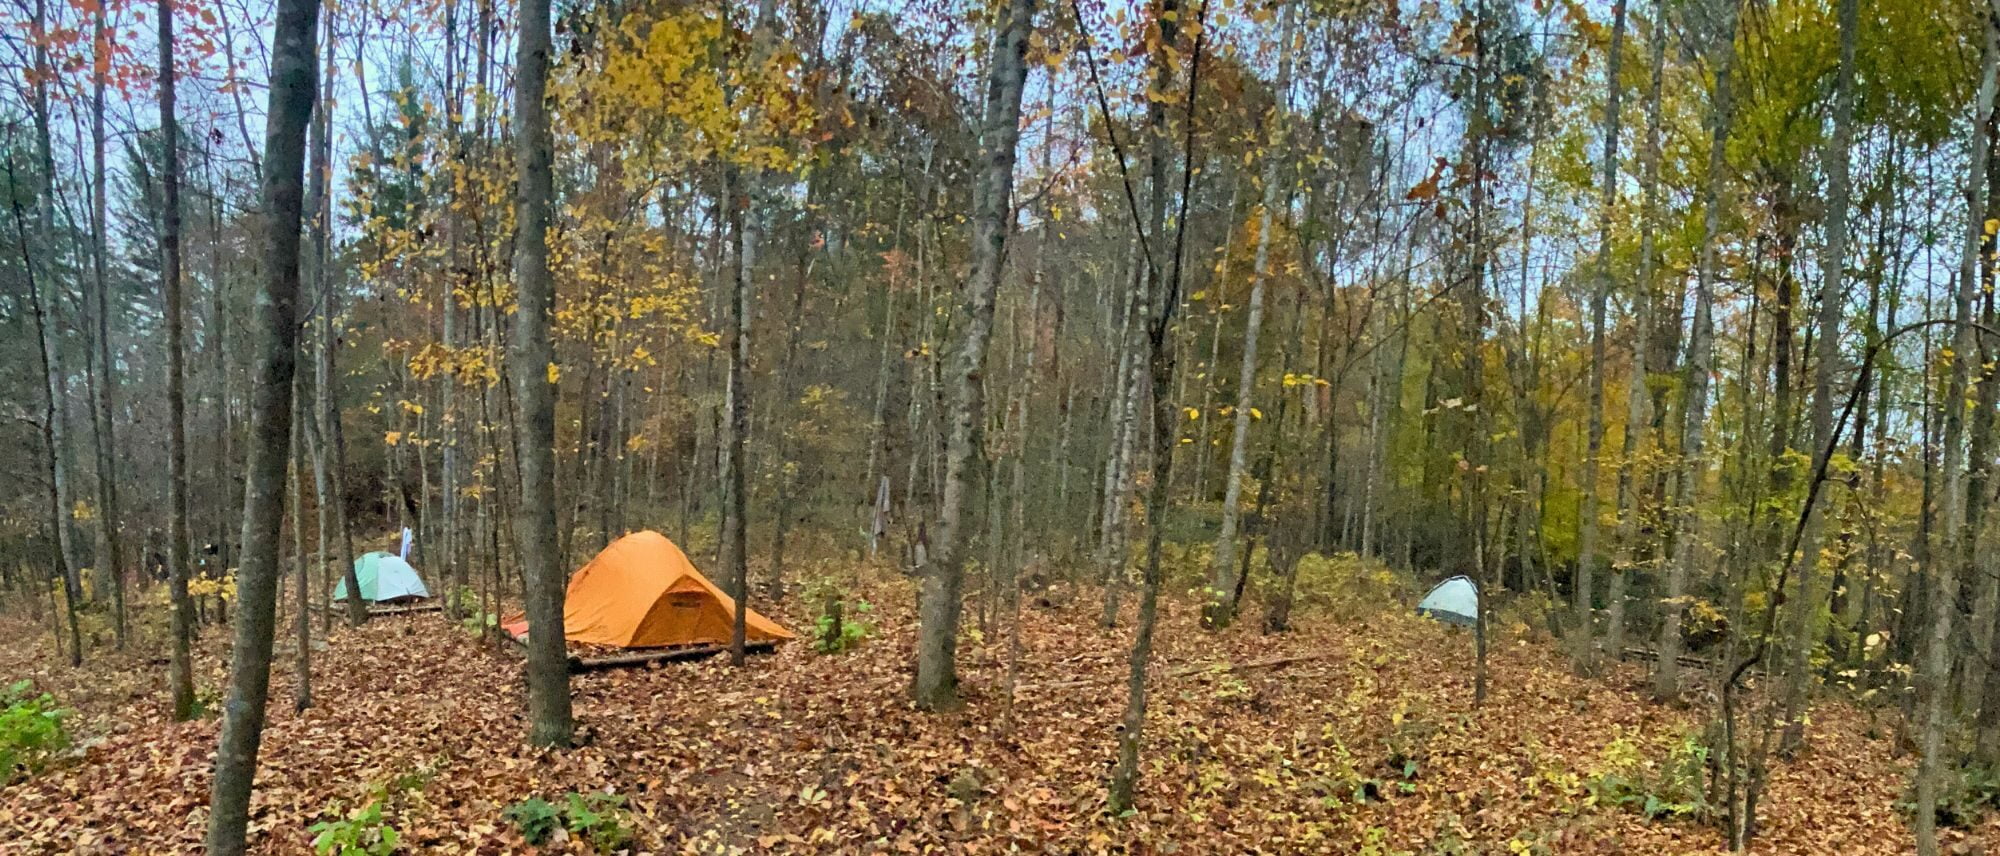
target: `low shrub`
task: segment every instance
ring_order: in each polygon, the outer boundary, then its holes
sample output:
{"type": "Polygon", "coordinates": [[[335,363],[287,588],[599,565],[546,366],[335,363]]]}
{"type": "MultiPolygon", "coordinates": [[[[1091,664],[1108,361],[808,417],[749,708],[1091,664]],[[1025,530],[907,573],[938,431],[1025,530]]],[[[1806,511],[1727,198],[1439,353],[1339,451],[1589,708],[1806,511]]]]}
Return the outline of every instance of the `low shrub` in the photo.
{"type": "Polygon", "coordinates": [[[398,846],[399,836],[395,828],[384,820],[381,800],[371,801],[363,808],[334,820],[323,821],[310,827],[307,831],[315,833],[312,845],[316,854],[323,856],[386,856],[395,852],[398,846]]]}
{"type": "Polygon", "coordinates": [[[584,840],[600,853],[609,853],[628,845],[634,837],[630,813],[626,810],[624,796],[606,792],[577,793],[569,791],[557,804],[536,796],[517,802],[503,811],[503,818],[513,824],[529,844],[541,845],[565,836],[584,840]]]}
{"type": "MultiPolygon", "coordinates": [[[[1967,765],[1957,770],[1946,772],[1939,788],[1935,811],[1936,822],[1939,826],[1957,828],[1971,828],[1978,825],[1989,811],[2000,806],[2000,768],[1974,765],[1967,765]]],[[[1914,813],[1915,803],[1914,794],[1908,794],[1897,804],[1904,813],[1914,813]]]]}
{"type": "Polygon", "coordinates": [[[1647,759],[1630,737],[1618,737],[1607,746],[1597,771],[1586,780],[1591,802],[1635,812],[1651,820],[1673,820],[1704,815],[1708,808],[1703,783],[1709,749],[1693,735],[1686,735],[1672,746],[1662,760],[1647,759]]]}
{"type": "MultiPolygon", "coordinates": [[[[1308,552],[1300,556],[1296,565],[1294,602],[1297,608],[1322,610],[1338,620],[1358,620],[1378,613],[1384,608],[1415,604],[1414,590],[1406,579],[1378,561],[1343,552],[1330,555],[1308,552]]],[[[1253,569],[1265,566],[1253,562],[1253,569]]]]}
{"type": "Polygon", "coordinates": [[[850,601],[839,582],[828,576],[815,578],[806,585],[804,595],[808,602],[821,604],[821,613],[815,618],[814,649],[823,654],[834,654],[850,650],[872,635],[875,629],[873,624],[857,617],[871,613],[873,605],[865,600],[855,599],[850,601]]]}
{"type": "Polygon", "coordinates": [[[545,843],[563,826],[561,814],[557,806],[539,797],[531,797],[514,804],[503,811],[503,819],[512,823],[528,843],[538,845],[545,843]]]}
{"type": "Polygon", "coordinates": [[[51,694],[34,692],[32,682],[24,680],[0,690],[0,784],[6,784],[38,773],[55,755],[69,746],[70,740],[63,722],[72,712],[57,705],[51,694]]]}

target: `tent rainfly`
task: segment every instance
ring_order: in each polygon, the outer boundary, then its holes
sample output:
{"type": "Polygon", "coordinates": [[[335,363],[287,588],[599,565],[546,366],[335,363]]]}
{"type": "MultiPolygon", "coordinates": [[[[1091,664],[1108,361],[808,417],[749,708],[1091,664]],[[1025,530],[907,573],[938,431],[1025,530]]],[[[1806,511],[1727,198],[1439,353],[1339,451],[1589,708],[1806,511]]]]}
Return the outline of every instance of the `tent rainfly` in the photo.
{"type": "MultiPolygon", "coordinates": [[[[698,571],[678,546],[656,531],[639,531],[616,540],[573,574],[567,587],[564,605],[564,631],[567,641],[624,648],[654,648],[728,644],[733,631],[735,601],[698,571]]],[[[793,634],[752,609],[746,613],[746,642],[766,643],[795,638],[793,634]]],[[[503,629],[519,640],[529,632],[526,616],[518,613],[503,621],[503,629]]]]}
{"type": "MultiPolygon", "coordinates": [[[[355,560],[354,567],[362,600],[375,603],[391,603],[430,597],[430,593],[416,571],[406,560],[389,553],[376,551],[362,555],[355,560]]],[[[333,592],[333,600],[342,601],[347,598],[346,580],[343,576],[333,592]]]]}
{"type": "Polygon", "coordinates": [[[1444,580],[1430,590],[1417,606],[1418,613],[1456,624],[1473,625],[1478,621],[1479,595],[1477,586],[1470,578],[1460,575],[1444,580]]]}

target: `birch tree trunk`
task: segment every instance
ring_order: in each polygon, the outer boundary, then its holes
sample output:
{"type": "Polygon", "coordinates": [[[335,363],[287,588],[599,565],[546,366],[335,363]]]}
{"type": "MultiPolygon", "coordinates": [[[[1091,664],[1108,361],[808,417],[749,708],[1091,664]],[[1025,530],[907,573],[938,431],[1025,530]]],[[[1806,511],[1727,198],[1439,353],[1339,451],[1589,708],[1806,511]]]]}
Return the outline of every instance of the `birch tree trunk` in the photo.
{"type": "Polygon", "coordinates": [[[1704,225],[1684,379],[1683,434],[1673,508],[1677,521],[1675,543],[1667,574],[1663,618],[1658,639],[1652,694],[1658,702],[1677,701],[1680,691],[1678,660],[1681,650],[1681,625],[1687,581],[1694,568],[1701,535],[1700,516],[1695,504],[1706,429],[1709,385],[1714,366],[1713,329],[1714,286],[1718,275],[1722,193],[1727,171],[1725,152],[1733,123],[1733,77],[1736,58],[1735,42],[1740,12],[1739,0],[1721,0],[1723,20],[1719,35],[1709,49],[1711,67],[1716,71],[1710,107],[1711,132],[1703,191],[1704,225]]]}
{"type": "Polygon", "coordinates": [[[526,667],[531,745],[568,747],[573,730],[563,623],[564,576],[560,570],[556,529],[554,355],[549,335],[556,300],[547,240],[553,200],[552,140],[545,92],[552,47],[549,0],[523,0],[519,7],[514,125],[517,169],[514,268],[519,306],[508,357],[518,420],[516,457],[522,486],[515,529],[530,629],[526,667]]]}
{"type": "Polygon", "coordinates": [[[948,380],[952,396],[945,462],[945,479],[935,544],[923,573],[919,609],[920,624],[913,696],[919,708],[935,711],[957,706],[956,637],[960,613],[967,525],[963,518],[968,491],[973,489],[972,463],[978,448],[977,431],[984,421],[983,376],[997,293],[1013,218],[1012,193],[1028,47],[1034,24],[1035,0],[1007,0],[995,27],[985,99],[979,178],[973,201],[972,275],[966,286],[959,340],[953,352],[948,380]]]}
{"type": "Polygon", "coordinates": [[[280,0],[276,13],[260,210],[263,287],[256,299],[252,330],[256,357],[251,389],[251,431],[246,460],[237,613],[230,665],[230,680],[217,754],[206,843],[208,854],[238,856],[245,851],[246,826],[268,695],[279,568],[279,548],[293,412],[306,128],[315,104],[318,0],[280,0]]]}
{"type": "MultiPolygon", "coordinates": [[[[730,654],[732,665],[741,666],[745,663],[748,601],[746,444],[750,428],[749,353],[751,344],[753,273],[761,238],[760,217],[747,210],[752,203],[763,203],[761,176],[754,173],[746,180],[737,164],[725,166],[725,190],[733,272],[730,289],[730,312],[723,343],[730,356],[727,376],[723,474],[724,505],[720,546],[727,579],[725,585],[734,600],[730,654]]],[[[760,0],[748,68],[760,70],[775,38],[774,0],[760,0]]],[[[755,128],[758,112],[753,101],[747,126],[755,128]]]]}
{"type": "MultiPolygon", "coordinates": [[[[1294,53],[1291,49],[1294,15],[1293,4],[1282,4],[1279,29],[1279,64],[1274,89],[1279,98],[1272,105],[1269,123],[1270,148],[1265,152],[1258,239],[1253,265],[1251,292],[1248,299],[1221,522],[1212,557],[1210,590],[1203,616],[1203,625],[1213,628],[1227,625],[1237,613],[1236,542],[1243,483],[1247,464],[1247,447],[1258,361],[1258,344],[1263,318],[1275,210],[1282,199],[1281,169],[1286,141],[1285,94],[1289,92],[1294,53]]],[[[1161,431],[1173,421],[1156,426],[1161,431]]]]}

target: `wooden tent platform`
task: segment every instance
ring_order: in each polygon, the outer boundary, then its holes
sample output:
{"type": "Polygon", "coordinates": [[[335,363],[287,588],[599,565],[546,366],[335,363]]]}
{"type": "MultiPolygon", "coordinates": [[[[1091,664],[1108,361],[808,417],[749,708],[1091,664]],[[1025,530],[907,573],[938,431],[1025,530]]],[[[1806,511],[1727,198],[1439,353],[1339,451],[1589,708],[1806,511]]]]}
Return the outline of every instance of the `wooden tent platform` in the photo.
{"type": "MultiPolygon", "coordinates": [[[[368,608],[368,616],[373,617],[386,616],[443,611],[443,604],[434,602],[422,602],[422,603],[381,606],[372,606],[368,608]]],[[[344,600],[332,607],[337,614],[345,611],[344,600]]],[[[314,603],[311,607],[314,611],[323,611],[327,608],[314,603]]]]}
{"type": "MultiPolygon", "coordinates": [[[[729,648],[727,644],[636,650],[628,652],[595,656],[583,656],[573,653],[567,655],[568,671],[573,674],[606,669],[645,665],[652,663],[690,661],[702,659],[728,652],[729,648]]],[[[746,653],[756,654],[769,653],[775,650],[776,643],[772,641],[753,641],[746,643],[746,653]]],[[[510,647],[518,653],[526,654],[526,639],[503,633],[503,637],[514,644],[510,647]]]]}

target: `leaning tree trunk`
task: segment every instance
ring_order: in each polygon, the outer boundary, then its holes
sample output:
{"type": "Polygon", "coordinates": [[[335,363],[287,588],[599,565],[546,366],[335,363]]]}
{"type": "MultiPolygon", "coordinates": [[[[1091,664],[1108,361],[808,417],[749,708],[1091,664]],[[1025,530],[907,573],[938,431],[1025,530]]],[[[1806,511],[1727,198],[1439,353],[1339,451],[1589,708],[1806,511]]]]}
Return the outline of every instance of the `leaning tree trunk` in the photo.
{"type": "Polygon", "coordinates": [[[556,300],[547,240],[553,196],[552,141],[546,97],[546,80],[552,50],[549,0],[525,0],[520,4],[515,107],[517,182],[514,266],[519,306],[509,354],[518,425],[516,458],[522,487],[515,525],[529,626],[527,676],[531,745],[566,747],[571,743],[573,729],[563,623],[564,578],[559,567],[555,490],[554,355],[549,332],[556,300]]]}
{"type": "Polygon", "coordinates": [[[244,852],[250,800],[268,697],[278,576],[278,552],[293,409],[306,127],[315,103],[318,0],[280,0],[276,15],[260,212],[263,229],[263,291],[255,302],[254,328],[257,356],[251,391],[251,435],[247,451],[237,610],[229,682],[211,797],[207,844],[208,853],[235,856],[244,852]]]}
{"type": "MultiPolygon", "coordinates": [[[[73,563],[66,469],[62,451],[64,443],[61,368],[49,304],[50,296],[43,293],[44,284],[35,272],[30,249],[26,221],[17,200],[11,208],[19,242],[20,260],[26,273],[31,310],[37,334],[44,398],[40,423],[47,473],[49,522],[56,547],[56,569],[65,594],[65,605],[70,627],[70,643],[67,653],[71,666],[82,665],[82,647],[78,611],[81,594],[80,570],[73,563]]],[[[11,160],[7,165],[9,192],[18,190],[11,160]]]]}
{"type": "Polygon", "coordinates": [[[1695,502],[1706,428],[1709,385],[1713,367],[1713,315],[1714,289],[1719,267],[1718,249],[1721,227],[1722,186],[1727,174],[1725,151],[1733,123],[1732,78],[1736,58],[1735,41],[1740,9],[1739,0],[1724,0],[1724,26],[1709,51],[1716,76],[1711,104],[1711,132],[1703,193],[1704,230],[1685,370],[1681,457],[1675,491],[1676,534],[1666,582],[1665,613],[1659,633],[1652,693],[1657,701],[1677,700],[1680,692],[1678,665],[1685,588],[1698,557],[1700,518],[1695,502]]]}
{"type": "Polygon", "coordinates": [[[972,462],[978,447],[977,429],[984,423],[983,371],[1012,218],[1012,193],[1028,47],[1033,27],[1036,0],[1007,0],[995,29],[985,100],[980,171],[973,202],[974,229],[972,274],[965,291],[959,342],[953,352],[949,378],[952,398],[946,449],[944,490],[938,516],[937,540],[922,573],[916,669],[912,691],[918,707],[934,711],[957,705],[956,638],[960,616],[966,540],[965,499],[973,481],[972,462]]]}
{"type": "MultiPolygon", "coordinates": [[[[54,264],[37,265],[25,242],[30,233],[25,223],[17,222],[22,242],[23,269],[26,273],[38,337],[47,408],[42,425],[51,482],[55,542],[61,554],[59,566],[72,619],[72,643],[78,642],[74,613],[83,597],[81,554],[74,535],[74,496],[66,374],[56,328],[61,291],[52,280],[54,264]]],[[[34,77],[31,102],[37,175],[36,212],[32,233],[39,244],[50,247],[54,241],[55,168],[51,148],[50,110],[48,83],[54,77],[46,34],[46,6],[44,0],[36,0],[33,11],[34,77]]],[[[82,662],[81,644],[73,644],[69,652],[72,666],[82,662]]]]}

